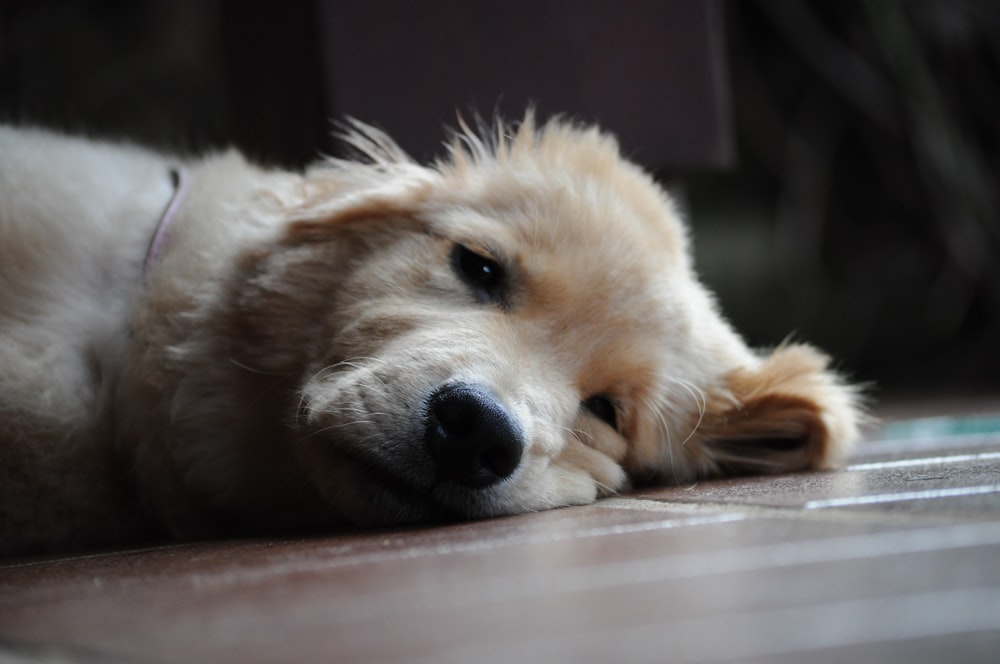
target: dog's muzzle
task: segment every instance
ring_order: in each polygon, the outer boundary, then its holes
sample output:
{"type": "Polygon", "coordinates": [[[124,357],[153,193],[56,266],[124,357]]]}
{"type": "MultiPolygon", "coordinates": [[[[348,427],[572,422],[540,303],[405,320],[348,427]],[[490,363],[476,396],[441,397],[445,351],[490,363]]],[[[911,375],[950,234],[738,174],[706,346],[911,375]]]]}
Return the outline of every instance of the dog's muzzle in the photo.
{"type": "Polygon", "coordinates": [[[433,461],[440,480],[452,481],[470,488],[479,489],[493,485],[511,476],[519,465],[525,445],[524,436],[516,421],[498,399],[485,387],[463,383],[454,383],[442,387],[433,393],[428,401],[427,424],[424,442],[426,450],[433,461]]]}

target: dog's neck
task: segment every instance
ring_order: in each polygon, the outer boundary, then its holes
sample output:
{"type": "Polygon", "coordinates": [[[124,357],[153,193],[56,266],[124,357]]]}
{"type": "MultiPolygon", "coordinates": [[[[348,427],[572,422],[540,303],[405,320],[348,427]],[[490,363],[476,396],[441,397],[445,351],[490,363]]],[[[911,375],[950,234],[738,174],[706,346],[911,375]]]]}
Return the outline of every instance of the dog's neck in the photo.
{"type": "Polygon", "coordinates": [[[180,167],[170,168],[170,177],[173,190],[170,200],[161,215],[149,244],[143,264],[143,282],[148,284],[155,266],[163,249],[167,242],[170,226],[175,217],[177,212],[187,193],[189,176],[185,169],[180,167]]]}

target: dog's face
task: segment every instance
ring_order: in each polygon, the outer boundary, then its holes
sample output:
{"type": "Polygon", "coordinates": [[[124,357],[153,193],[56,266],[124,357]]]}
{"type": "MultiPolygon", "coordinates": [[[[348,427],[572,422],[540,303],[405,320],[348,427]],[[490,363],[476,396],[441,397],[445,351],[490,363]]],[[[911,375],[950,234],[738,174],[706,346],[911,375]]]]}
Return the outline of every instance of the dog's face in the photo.
{"type": "Polygon", "coordinates": [[[805,346],[782,347],[766,359],[752,353],[722,319],[690,266],[685,231],[666,195],[640,170],[621,159],[612,138],[554,122],[536,130],[529,118],[515,133],[489,146],[469,132],[448,161],[424,168],[407,161],[383,137],[354,139],[375,161],[364,165],[339,162],[307,175],[303,204],[280,244],[249,257],[239,279],[240,360],[265,371],[294,376],[297,398],[288,420],[296,430],[295,451],[306,474],[338,512],[356,523],[375,524],[454,516],[490,516],[584,503],[647,479],[680,481],[727,472],[772,471],[824,465],[854,440],[856,425],[854,394],[825,369],[825,358],[805,346]]]}

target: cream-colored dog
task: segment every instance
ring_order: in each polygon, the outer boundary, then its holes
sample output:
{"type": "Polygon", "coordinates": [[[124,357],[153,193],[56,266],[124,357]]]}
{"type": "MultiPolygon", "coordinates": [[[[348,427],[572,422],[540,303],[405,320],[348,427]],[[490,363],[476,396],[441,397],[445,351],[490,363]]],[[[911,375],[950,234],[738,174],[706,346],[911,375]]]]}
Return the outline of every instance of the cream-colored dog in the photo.
{"type": "Polygon", "coordinates": [[[856,393],[828,370],[826,357],[806,345],[785,345],[766,355],[752,352],[727,324],[693,272],[685,229],[664,190],[622,156],[609,135],[556,120],[537,127],[530,115],[518,126],[457,133],[446,160],[418,166],[383,134],[357,123],[347,138],[361,154],[357,161],[329,159],[302,173],[261,170],[232,152],[190,160],[27,129],[0,128],[0,543],[8,553],[128,541],[167,532],[179,537],[349,523],[366,525],[499,515],[587,503],[642,481],[685,481],[730,473],[775,472],[829,466],[855,442],[859,417],[856,393]]]}

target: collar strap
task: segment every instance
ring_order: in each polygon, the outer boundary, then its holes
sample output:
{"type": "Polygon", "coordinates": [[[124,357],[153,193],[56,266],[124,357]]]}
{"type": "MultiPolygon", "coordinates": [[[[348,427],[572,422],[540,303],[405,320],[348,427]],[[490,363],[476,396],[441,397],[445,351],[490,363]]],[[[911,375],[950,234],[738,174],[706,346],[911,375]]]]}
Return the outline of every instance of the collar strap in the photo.
{"type": "Polygon", "coordinates": [[[170,177],[173,190],[171,197],[158,222],[155,231],[147,249],[143,265],[142,279],[145,284],[149,283],[153,269],[167,243],[170,227],[182,202],[186,196],[189,184],[189,177],[187,171],[180,167],[170,168],[170,177]]]}

